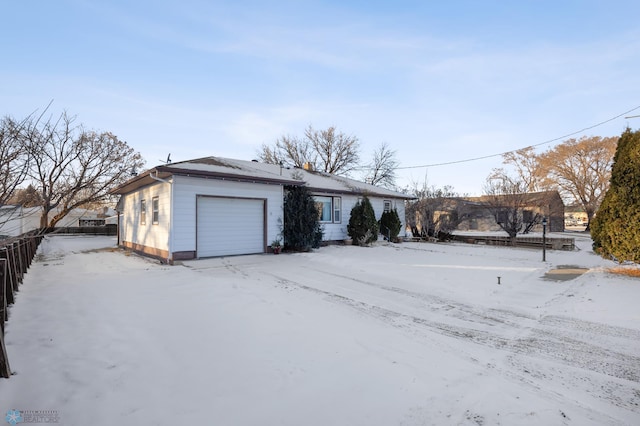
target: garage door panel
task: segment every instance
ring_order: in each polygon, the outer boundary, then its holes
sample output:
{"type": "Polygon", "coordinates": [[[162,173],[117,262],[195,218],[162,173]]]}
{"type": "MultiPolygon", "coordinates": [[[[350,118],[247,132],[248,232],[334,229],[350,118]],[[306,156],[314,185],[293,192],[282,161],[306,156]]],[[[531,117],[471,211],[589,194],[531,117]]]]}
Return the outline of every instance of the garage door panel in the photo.
{"type": "Polygon", "coordinates": [[[231,198],[199,197],[197,209],[197,251],[198,257],[206,257],[243,254],[260,253],[264,252],[264,200],[231,198]]]}

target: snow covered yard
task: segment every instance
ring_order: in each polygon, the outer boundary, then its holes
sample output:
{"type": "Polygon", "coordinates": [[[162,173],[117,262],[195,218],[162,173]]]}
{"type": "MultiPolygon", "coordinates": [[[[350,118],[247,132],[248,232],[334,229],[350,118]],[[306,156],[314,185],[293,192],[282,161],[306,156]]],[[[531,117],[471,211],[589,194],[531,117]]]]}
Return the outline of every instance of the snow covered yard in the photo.
{"type": "Polygon", "coordinates": [[[56,410],[61,425],[635,425],[640,424],[640,280],[608,274],[604,269],[614,265],[592,254],[589,238],[578,239],[579,252],[548,251],[546,264],[536,250],[457,244],[407,243],[363,248],[348,246],[325,247],[313,253],[216,258],[168,266],[118,250],[110,237],[46,237],[10,312],[6,342],[14,377],[0,381],[0,410],[56,410]],[[543,278],[546,271],[563,264],[591,268],[587,273],[571,281],[553,281],[543,278]]]}

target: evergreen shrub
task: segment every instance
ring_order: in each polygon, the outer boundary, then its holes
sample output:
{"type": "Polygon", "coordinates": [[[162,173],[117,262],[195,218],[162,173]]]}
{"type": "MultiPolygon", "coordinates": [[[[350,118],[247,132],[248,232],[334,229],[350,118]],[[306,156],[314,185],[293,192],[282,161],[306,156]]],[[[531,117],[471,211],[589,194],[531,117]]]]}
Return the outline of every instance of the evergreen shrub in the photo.
{"type": "Polygon", "coordinates": [[[307,251],[313,248],[318,248],[322,240],[323,233],[319,222],[319,213],[312,195],[306,186],[285,186],[284,213],[284,222],[282,232],[286,249],[296,251],[307,251]]]}
{"type": "Polygon", "coordinates": [[[374,210],[368,198],[365,195],[352,209],[347,229],[348,234],[355,244],[362,246],[368,245],[377,240],[378,236],[378,223],[376,219],[374,210]]]}
{"type": "Polygon", "coordinates": [[[402,224],[400,219],[396,207],[395,209],[383,213],[379,222],[380,231],[384,236],[389,238],[389,241],[394,242],[398,242],[398,236],[400,232],[402,224]]]}

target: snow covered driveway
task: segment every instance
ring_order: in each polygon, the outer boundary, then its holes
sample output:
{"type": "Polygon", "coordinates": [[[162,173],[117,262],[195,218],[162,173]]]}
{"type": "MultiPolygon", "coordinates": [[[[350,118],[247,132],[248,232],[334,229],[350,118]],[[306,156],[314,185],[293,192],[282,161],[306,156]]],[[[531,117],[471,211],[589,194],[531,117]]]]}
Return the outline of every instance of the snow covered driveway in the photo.
{"type": "Polygon", "coordinates": [[[613,265],[590,253],[590,239],[578,240],[579,252],[548,252],[545,264],[537,251],[453,244],[408,243],[373,247],[325,247],[313,253],[230,257],[186,262],[179,266],[168,266],[114,249],[114,240],[104,237],[52,237],[46,239],[22,286],[7,326],[6,341],[14,377],[0,381],[0,410],[56,410],[61,424],[126,425],[176,424],[193,425],[542,425],[640,425],[640,281],[608,274],[603,269],[613,265]],[[590,268],[589,272],[571,281],[546,281],[544,273],[560,264],[590,268]]]}

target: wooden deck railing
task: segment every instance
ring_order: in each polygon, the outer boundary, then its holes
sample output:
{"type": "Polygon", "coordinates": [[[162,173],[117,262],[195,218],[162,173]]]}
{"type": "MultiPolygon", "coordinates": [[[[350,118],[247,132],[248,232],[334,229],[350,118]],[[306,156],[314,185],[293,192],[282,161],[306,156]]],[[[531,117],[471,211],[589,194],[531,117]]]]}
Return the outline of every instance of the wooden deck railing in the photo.
{"type": "MultiPolygon", "coordinates": [[[[458,241],[476,244],[498,245],[505,246],[511,245],[511,239],[507,236],[474,234],[476,235],[457,235],[452,235],[453,241],[458,241]]],[[[547,236],[545,239],[545,248],[553,250],[565,250],[570,251],[575,249],[575,239],[563,237],[553,237],[547,236]]],[[[514,247],[531,247],[542,248],[543,244],[543,237],[534,236],[518,236],[515,240],[514,247]]]]}

